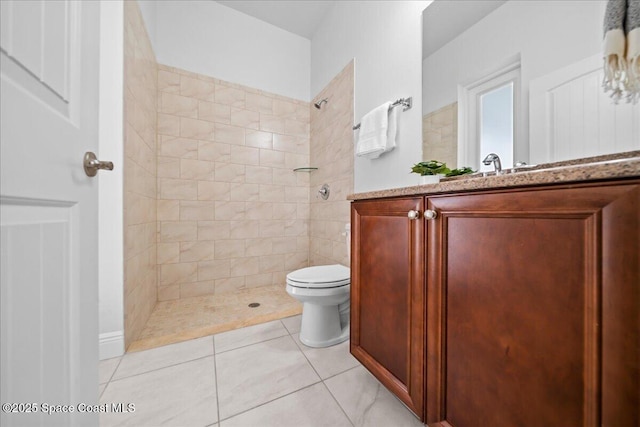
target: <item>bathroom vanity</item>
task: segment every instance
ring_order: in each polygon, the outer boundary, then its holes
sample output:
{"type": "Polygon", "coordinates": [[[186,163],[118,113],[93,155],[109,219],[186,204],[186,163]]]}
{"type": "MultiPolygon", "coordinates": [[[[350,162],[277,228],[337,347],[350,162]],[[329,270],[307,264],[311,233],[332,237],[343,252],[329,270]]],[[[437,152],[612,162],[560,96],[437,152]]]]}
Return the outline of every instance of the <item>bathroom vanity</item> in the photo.
{"type": "Polygon", "coordinates": [[[462,427],[484,425],[499,427],[539,425],[606,426],[639,426],[640,414],[640,152],[577,161],[543,166],[535,170],[496,176],[452,179],[435,184],[352,195],[351,353],[429,426],[462,427]]]}

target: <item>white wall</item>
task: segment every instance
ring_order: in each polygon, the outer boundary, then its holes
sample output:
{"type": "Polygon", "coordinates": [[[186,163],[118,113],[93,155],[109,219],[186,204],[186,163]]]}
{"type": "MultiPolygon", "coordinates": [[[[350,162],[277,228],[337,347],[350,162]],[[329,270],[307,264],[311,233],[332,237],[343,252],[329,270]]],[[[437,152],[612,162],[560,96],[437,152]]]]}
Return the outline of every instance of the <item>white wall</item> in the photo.
{"type": "Polygon", "coordinates": [[[468,84],[497,68],[510,58],[520,54],[523,97],[522,104],[526,109],[525,118],[528,114],[528,87],[531,80],[600,52],[602,39],[602,25],[606,1],[583,1],[515,1],[511,0],[500,7],[455,39],[425,59],[423,68],[424,78],[424,91],[423,106],[425,114],[457,101],[457,84],[468,84]]]}
{"type": "Polygon", "coordinates": [[[157,8],[158,0],[137,0],[138,5],[142,15],[148,35],[155,53],[156,49],[157,17],[157,8]]]}
{"type": "MultiPolygon", "coordinates": [[[[178,1],[168,0],[156,2],[155,31],[152,41],[158,62],[163,64],[180,68],[285,96],[306,101],[310,99],[309,91],[310,41],[213,1],[178,1]]],[[[145,17],[145,24],[154,21],[145,17]]]]}
{"type": "Polygon", "coordinates": [[[99,183],[99,327],[100,360],[122,355],[124,351],[123,320],[123,168],[123,32],[124,21],[122,0],[101,2],[99,109],[99,148],[98,159],[114,161],[114,171],[102,172],[98,175],[99,183]]]}
{"type": "Polygon", "coordinates": [[[354,191],[358,192],[399,187],[418,184],[417,174],[410,174],[410,167],[421,159],[422,75],[421,43],[422,37],[422,11],[431,1],[342,1],[329,11],[311,42],[311,93],[315,95],[353,58],[355,58],[355,88],[354,125],[367,112],[386,101],[393,101],[401,97],[413,97],[414,107],[399,115],[399,134],[396,149],[374,160],[356,158],[354,166],[354,191]]]}

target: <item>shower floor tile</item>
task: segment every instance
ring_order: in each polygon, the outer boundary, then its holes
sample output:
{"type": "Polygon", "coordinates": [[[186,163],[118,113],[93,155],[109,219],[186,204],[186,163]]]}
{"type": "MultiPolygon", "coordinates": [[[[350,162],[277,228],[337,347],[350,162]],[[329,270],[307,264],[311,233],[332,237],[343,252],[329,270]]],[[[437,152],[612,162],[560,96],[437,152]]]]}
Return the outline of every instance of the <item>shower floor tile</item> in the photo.
{"type": "Polygon", "coordinates": [[[235,293],[201,296],[177,300],[158,302],[153,310],[145,327],[138,338],[127,348],[127,352],[139,351],[188,340],[300,314],[302,310],[302,304],[288,295],[284,287],[280,285],[276,285],[248,289],[235,293]],[[254,308],[247,307],[252,302],[258,302],[261,306],[254,308]]]}

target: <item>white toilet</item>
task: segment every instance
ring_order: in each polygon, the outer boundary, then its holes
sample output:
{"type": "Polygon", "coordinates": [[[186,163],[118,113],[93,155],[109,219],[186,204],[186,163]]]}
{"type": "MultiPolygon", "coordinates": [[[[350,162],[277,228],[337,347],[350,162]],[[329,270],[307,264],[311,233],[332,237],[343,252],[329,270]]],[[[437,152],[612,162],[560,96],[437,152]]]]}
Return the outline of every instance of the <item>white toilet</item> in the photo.
{"type": "Polygon", "coordinates": [[[310,347],[328,347],[342,342],[349,339],[350,292],[350,269],[342,265],[337,264],[333,265],[315,266],[293,271],[286,276],[286,289],[288,294],[303,303],[303,310],[300,334],[300,339],[302,343],[310,347]]]}

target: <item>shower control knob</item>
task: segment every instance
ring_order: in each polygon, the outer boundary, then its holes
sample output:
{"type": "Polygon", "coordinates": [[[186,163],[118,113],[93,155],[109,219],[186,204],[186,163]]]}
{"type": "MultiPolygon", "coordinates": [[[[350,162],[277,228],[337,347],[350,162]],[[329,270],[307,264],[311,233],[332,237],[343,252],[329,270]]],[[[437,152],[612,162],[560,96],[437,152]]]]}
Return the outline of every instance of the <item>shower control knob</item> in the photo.
{"type": "Polygon", "coordinates": [[[407,215],[410,220],[416,220],[420,218],[420,212],[416,210],[410,210],[407,215]]]}
{"type": "Polygon", "coordinates": [[[432,220],[437,218],[437,212],[433,210],[425,210],[424,215],[424,217],[428,220],[432,220]]]}

